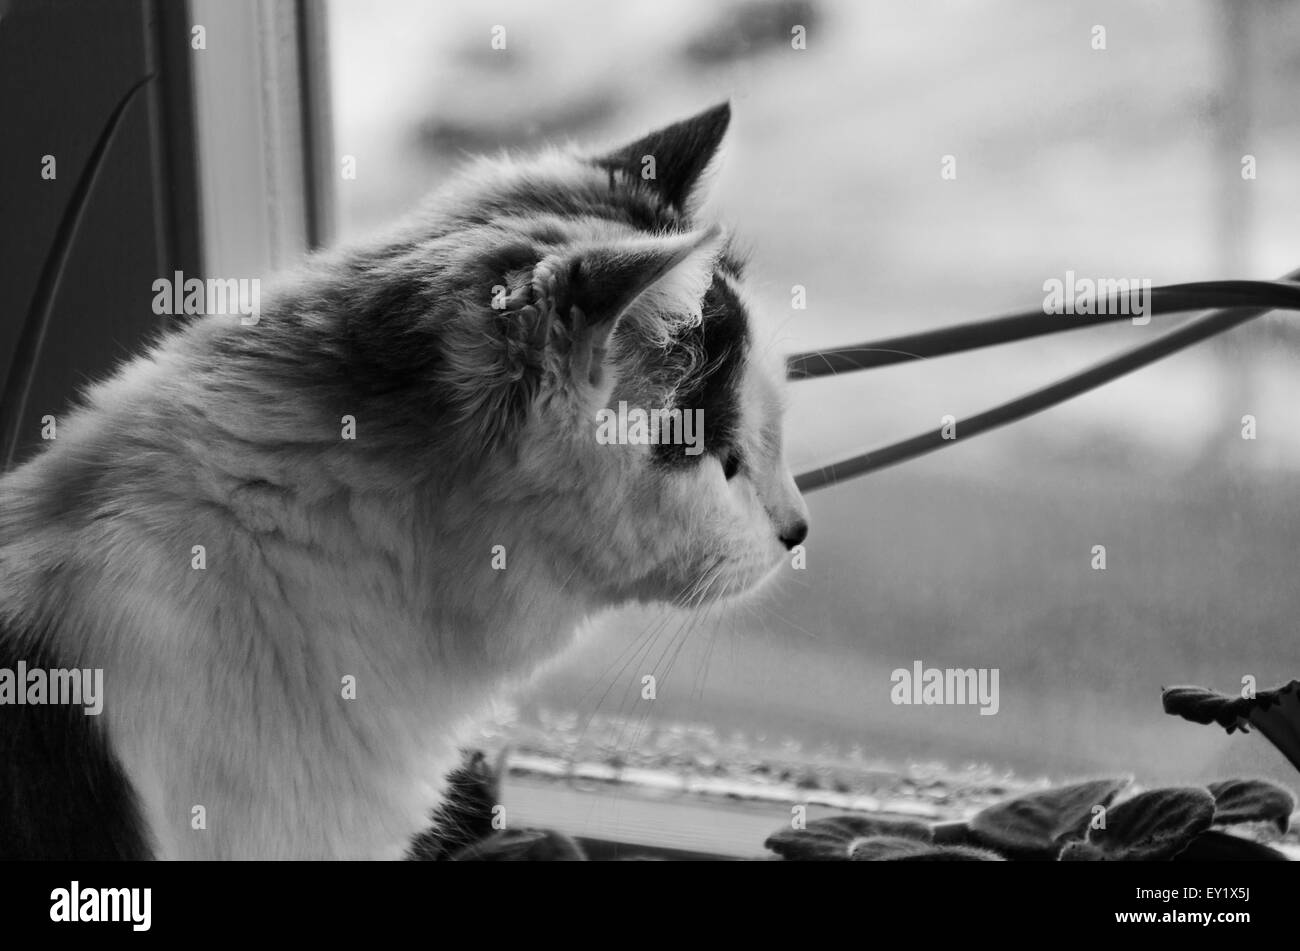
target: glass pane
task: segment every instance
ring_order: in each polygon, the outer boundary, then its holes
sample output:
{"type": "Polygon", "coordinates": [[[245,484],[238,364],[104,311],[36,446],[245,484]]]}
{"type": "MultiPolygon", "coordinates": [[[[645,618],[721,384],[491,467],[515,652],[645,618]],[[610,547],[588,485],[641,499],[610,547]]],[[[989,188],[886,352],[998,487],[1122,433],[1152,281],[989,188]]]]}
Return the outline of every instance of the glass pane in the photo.
{"type": "MultiPolygon", "coordinates": [[[[1292,514],[1300,449],[1288,410],[1297,404],[1295,316],[1269,318],[1017,426],[963,445],[960,418],[1159,332],[1161,321],[1082,332],[1000,350],[794,386],[787,435],[796,470],[957,418],[953,448],[814,496],[807,570],[787,572],[757,600],[691,617],[636,609],[603,619],[502,718],[501,734],[536,777],[570,758],[597,768],[644,767],[673,789],[681,776],[863,796],[930,814],[962,809],[968,779],[985,792],[1022,778],[1136,771],[1144,781],[1199,780],[1241,772],[1285,776],[1284,762],[1260,744],[1179,722],[1160,713],[1161,686],[1200,682],[1234,694],[1249,675],[1263,687],[1297,676],[1295,565],[1300,523],[1292,514]],[[996,716],[971,705],[899,705],[891,699],[894,671],[924,668],[986,668],[1000,675],[996,716]],[[656,700],[641,699],[644,675],[657,676],[656,700]],[[1257,420],[1257,439],[1243,438],[1243,416],[1257,420]]],[[[777,351],[792,353],[1038,306],[1048,280],[1144,278],[1157,283],[1225,277],[1272,278],[1300,264],[1300,119],[1293,102],[1300,71],[1300,7],[1278,3],[1044,3],[652,2],[446,3],[336,0],[331,9],[337,149],[356,158],[356,178],[340,182],[342,230],[357,236],[407,210],[473,152],[533,148],[552,140],[616,142],[729,97],[734,118],[708,206],[752,244],[753,293],[777,351]],[[493,27],[505,27],[506,50],[492,49],[493,27]],[[806,49],[792,44],[792,26],[806,26],[806,49]],[[806,290],[806,309],[792,307],[796,284],[806,290]]]]}

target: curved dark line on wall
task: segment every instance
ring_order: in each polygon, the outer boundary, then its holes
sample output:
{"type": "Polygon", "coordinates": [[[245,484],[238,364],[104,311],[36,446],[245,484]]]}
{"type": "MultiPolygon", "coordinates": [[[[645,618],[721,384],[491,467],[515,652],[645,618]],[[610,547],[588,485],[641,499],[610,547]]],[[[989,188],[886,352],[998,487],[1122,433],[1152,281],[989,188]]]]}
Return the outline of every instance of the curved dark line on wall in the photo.
{"type": "Polygon", "coordinates": [[[12,407],[4,434],[3,461],[6,469],[11,465],[16,451],[38,360],[42,351],[57,291],[70,253],[74,238],[105,156],[127,108],[138,93],[156,74],[150,73],[131,86],[110,114],[89,156],[71,195],[42,268],[34,297],[17,344],[13,368],[0,400],[0,406],[12,407]]]}

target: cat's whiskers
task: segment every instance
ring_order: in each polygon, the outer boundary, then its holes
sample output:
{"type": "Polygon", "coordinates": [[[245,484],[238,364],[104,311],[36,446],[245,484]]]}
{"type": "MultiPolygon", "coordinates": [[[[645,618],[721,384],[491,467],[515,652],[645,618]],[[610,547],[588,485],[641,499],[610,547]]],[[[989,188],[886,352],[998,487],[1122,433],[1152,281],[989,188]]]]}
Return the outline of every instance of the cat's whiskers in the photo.
{"type": "MultiPolygon", "coordinates": [[[[649,668],[654,679],[656,695],[659,687],[659,681],[663,679],[659,671],[664,659],[679,640],[689,636],[690,631],[694,624],[698,622],[698,614],[682,614],[677,626],[667,638],[660,637],[656,641],[663,641],[665,645],[649,668]]],[[[628,744],[629,715],[631,705],[641,695],[637,688],[642,686],[640,678],[633,677],[627,686],[617,712],[617,718],[620,724],[617,745],[620,751],[630,750],[636,743],[628,744]]],[[[634,736],[639,738],[642,723],[638,723],[634,731],[634,736]]],[[[643,717],[648,717],[648,709],[643,717]]]]}
{"type": "MultiPolygon", "coordinates": [[[[715,558],[697,577],[682,605],[691,612],[685,615],[651,668],[657,687],[659,682],[666,678],[682,648],[705,617],[711,613],[713,605],[701,613],[698,609],[705,601],[710,589],[726,566],[721,560],[715,558]],[[659,669],[665,658],[669,658],[669,662],[661,674],[659,669]]],[[[619,706],[619,717],[623,718],[634,685],[629,685],[619,706]]],[[[632,745],[639,741],[640,735],[649,715],[648,709],[634,731],[632,745]]],[[[625,732],[621,731],[618,743],[619,749],[628,749],[625,732]]]]}
{"type": "Polygon", "coordinates": [[[769,616],[775,618],[788,626],[793,630],[804,635],[813,640],[820,640],[819,636],[781,614],[772,607],[765,605],[757,605],[755,609],[764,611],[769,616]]]}
{"type": "Polygon", "coordinates": [[[579,700],[579,708],[608,676],[609,682],[589,714],[579,737],[579,741],[585,738],[600,708],[629,667],[638,657],[648,654],[654,643],[673,618],[677,600],[692,583],[686,581],[672,599],[656,606],[657,613],[640,633],[630,639],[629,643],[601,673],[579,700]],[[616,666],[618,672],[610,677],[616,666]]]}
{"type": "Polygon", "coordinates": [[[663,605],[658,610],[658,615],[637,635],[631,639],[629,643],[593,683],[580,702],[585,702],[586,697],[608,677],[609,681],[601,695],[594,704],[579,739],[584,737],[605,701],[613,689],[622,680],[627,668],[640,657],[647,653],[662,631],[670,621],[673,615],[669,605],[663,605]],[[617,672],[610,676],[617,665],[617,672]]]}
{"type": "MultiPolygon", "coordinates": [[[[692,719],[695,719],[695,710],[702,701],[707,684],[709,668],[715,647],[721,633],[721,623],[711,626],[711,632],[708,638],[692,692],[694,696],[692,703],[692,719]]],[[[728,633],[734,637],[737,615],[733,605],[728,605],[729,609],[720,613],[719,622],[725,619],[728,623],[728,633]]],[[[723,586],[719,603],[725,602],[735,586],[735,581],[726,581],[723,586]]]]}
{"type": "MultiPolygon", "coordinates": [[[[655,665],[656,687],[661,682],[665,683],[686,643],[692,638],[700,626],[712,620],[712,616],[716,611],[718,602],[713,602],[702,611],[687,616],[683,624],[655,665]],[[669,660],[660,673],[658,670],[666,655],[669,660]]],[[[639,743],[651,716],[651,708],[647,707],[640,717],[630,740],[624,748],[634,750],[639,743]]]]}

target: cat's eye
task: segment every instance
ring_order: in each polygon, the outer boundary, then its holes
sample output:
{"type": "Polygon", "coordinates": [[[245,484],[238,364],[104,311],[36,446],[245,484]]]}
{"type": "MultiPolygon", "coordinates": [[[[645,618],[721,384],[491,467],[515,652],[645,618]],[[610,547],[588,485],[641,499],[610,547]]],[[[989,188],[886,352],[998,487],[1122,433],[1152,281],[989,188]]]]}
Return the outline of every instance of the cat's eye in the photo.
{"type": "Polygon", "coordinates": [[[739,471],[741,464],[741,459],[739,453],[732,449],[724,456],[723,467],[724,476],[727,480],[731,480],[739,471]]]}

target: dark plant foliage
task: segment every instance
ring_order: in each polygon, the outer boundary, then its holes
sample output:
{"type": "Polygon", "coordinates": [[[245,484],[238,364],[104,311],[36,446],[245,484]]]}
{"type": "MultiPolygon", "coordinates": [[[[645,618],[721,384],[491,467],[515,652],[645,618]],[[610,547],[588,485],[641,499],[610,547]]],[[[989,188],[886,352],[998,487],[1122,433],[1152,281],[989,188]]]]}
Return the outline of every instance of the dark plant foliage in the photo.
{"type": "MultiPolygon", "coordinates": [[[[777,858],[789,861],[1288,861],[1287,855],[1251,837],[1286,835],[1297,801],[1289,790],[1263,779],[1226,779],[1205,787],[1159,788],[1120,798],[1132,781],[1131,777],[1095,779],[1029,793],[988,806],[966,821],[931,823],[850,814],[817,819],[772,833],[764,844],[777,858]]],[[[500,801],[500,760],[494,768],[480,751],[471,751],[449,778],[448,800],[433,815],[433,826],[414,843],[409,857],[422,860],[535,861],[586,860],[580,844],[557,832],[537,829],[499,830],[493,827],[493,809],[500,801]]],[[[1300,768],[1300,680],[1281,687],[1238,699],[1199,687],[1171,687],[1162,694],[1166,712],[1203,724],[1216,723],[1231,732],[1254,726],[1300,768]]]]}
{"type": "Polygon", "coordinates": [[[801,861],[850,861],[853,848],[858,843],[879,839],[891,841],[911,841],[927,847],[932,839],[931,828],[924,823],[904,820],[893,821],[864,816],[852,815],[813,820],[804,827],[787,829],[776,832],[766,840],[765,846],[785,859],[801,861]]]}
{"type": "Polygon", "coordinates": [[[492,836],[496,831],[492,824],[492,810],[500,801],[498,775],[481,750],[465,752],[463,763],[447,776],[446,800],[433,812],[431,827],[414,840],[407,858],[423,861],[447,861],[465,849],[492,836]]]}
{"type": "Polygon", "coordinates": [[[1200,835],[1209,830],[1214,818],[1214,798],[1205,788],[1169,788],[1145,792],[1119,803],[1105,814],[1105,823],[1099,827],[1089,827],[1084,840],[1094,858],[1103,860],[1156,861],[1170,860],[1182,852],[1200,835]]]}
{"type": "Polygon", "coordinates": [[[1201,724],[1217,723],[1230,734],[1237,730],[1248,733],[1251,726],[1273,743],[1296,768],[1300,770],[1300,681],[1293,680],[1282,687],[1256,692],[1247,697],[1234,697],[1197,686],[1180,686],[1168,688],[1162,693],[1165,712],[1201,724]]]}
{"type": "Polygon", "coordinates": [[[504,751],[495,764],[489,763],[482,750],[465,751],[463,763],[447,777],[447,798],[433,814],[431,826],[413,841],[407,859],[422,861],[584,861],[586,856],[577,842],[559,832],[536,829],[498,829],[494,827],[494,807],[501,803],[500,782],[504,751]]]}
{"type": "Polygon", "coordinates": [[[1259,822],[1271,824],[1276,827],[1279,834],[1285,834],[1289,827],[1291,816],[1295,809],[1295,798],[1289,791],[1268,781],[1257,779],[1234,779],[1210,784],[1208,788],[1215,800],[1214,824],[1218,826],[1259,822]]]}
{"type": "Polygon", "coordinates": [[[1131,780],[1124,778],[1090,781],[1030,794],[1000,803],[981,811],[968,824],[971,839],[1008,857],[1023,860],[1055,860],[1064,842],[1082,837],[1099,809],[1106,809],[1131,780]]]}
{"type": "Polygon", "coordinates": [[[465,847],[451,856],[451,861],[585,861],[585,856],[576,842],[560,833],[548,830],[532,829],[498,831],[483,840],[465,847]]]}
{"type": "Polygon", "coordinates": [[[779,831],[767,839],[767,847],[787,860],[922,861],[1020,860],[1025,861],[1229,861],[1286,860],[1285,854],[1243,836],[1223,831],[1223,827],[1261,825],[1284,832],[1295,800],[1287,790],[1261,780],[1227,780],[1207,789],[1198,787],[1153,789],[1116,802],[1130,779],[1094,780],[1026,794],[988,807],[969,820],[929,826],[911,821],[895,822],[863,816],[838,816],[809,822],[806,828],[779,831]]]}
{"type": "Polygon", "coordinates": [[[915,839],[889,836],[876,836],[857,840],[851,844],[849,857],[853,861],[890,861],[913,862],[946,861],[1003,861],[1002,856],[988,850],[965,846],[932,844],[915,839]]]}

